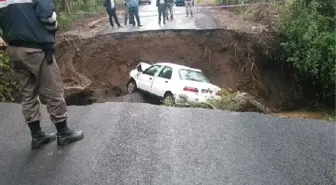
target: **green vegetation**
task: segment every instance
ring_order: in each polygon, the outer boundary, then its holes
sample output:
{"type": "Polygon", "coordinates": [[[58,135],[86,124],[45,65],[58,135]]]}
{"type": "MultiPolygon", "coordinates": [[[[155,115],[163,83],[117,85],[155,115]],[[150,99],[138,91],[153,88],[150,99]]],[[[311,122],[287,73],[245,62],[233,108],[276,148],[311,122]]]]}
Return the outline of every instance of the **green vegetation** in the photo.
{"type": "Polygon", "coordinates": [[[9,101],[14,101],[13,95],[16,89],[15,86],[15,82],[13,79],[11,71],[11,67],[9,61],[8,56],[6,52],[1,52],[0,50],[0,101],[4,102],[9,101]]]}
{"type": "MultiPolygon", "coordinates": [[[[57,18],[61,28],[66,28],[75,20],[89,15],[93,13],[98,13],[105,12],[105,7],[104,9],[103,2],[105,0],[79,0],[75,1],[61,0],[56,0],[56,10],[58,17],[59,18],[57,18]]],[[[117,6],[123,4],[123,0],[116,0],[116,2],[117,6]]]]}
{"type": "Polygon", "coordinates": [[[335,122],[336,120],[336,118],[335,113],[328,113],[323,116],[323,120],[328,121],[330,121],[335,122]]]}
{"type": "Polygon", "coordinates": [[[56,10],[58,17],[59,18],[57,18],[61,28],[66,28],[75,20],[79,18],[81,18],[91,13],[98,12],[102,12],[104,11],[103,2],[102,0],[83,0],[73,1],[61,0],[57,0],[56,3],[56,10]]]}
{"type": "MultiPolygon", "coordinates": [[[[14,99],[12,96],[13,92],[13,88],[11,74],[11,69],[7,53],[3,51],[0,51],[0,101],[14,101],[14,99]]],[[[2,30],[0,30],[0,37],[2,37],[2,30]]]]}
{"type": "Polygon", "coordinates": [[[283,40],[282,44],[285,50],[285,60],[296,69],[298,79],[306,88],[305,92],[310,94],[312,98],[316,98],[324,103],[329,103],[334,107],[335,89],[335,60],[336,54],[335,9],[336,8],[334,0],[294,0],[292,1],[288,1],[284,6],[282,11],[279,29],[283,40]]]}
{"type": "Polygon", "coordinates": [[[276,2],[281,1],[283,0],[196,0],[196,3],[199,4],[217,4],[228,5],[241,4],[243,3],[247,4],[258,3],[264,3],[278,1],[276,2]]]}

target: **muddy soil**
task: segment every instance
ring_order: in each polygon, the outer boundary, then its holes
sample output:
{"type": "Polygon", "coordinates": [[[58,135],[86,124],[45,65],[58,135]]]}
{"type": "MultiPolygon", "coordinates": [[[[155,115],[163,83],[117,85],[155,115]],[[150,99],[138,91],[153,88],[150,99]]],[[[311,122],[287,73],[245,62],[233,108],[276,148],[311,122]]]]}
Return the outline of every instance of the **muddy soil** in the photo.
{"type": "Polygon", "coordinates": [[[171,30],[129,33],[123,33],[103,35],[84,40],[76,38],[68,38],[57,46],[55,55],[61,69],[68,94],[72,94],[75,92],[92,91],[99,102],[107,101],[108,98],[120,96],[124,94],[130,71],[141,61],[152,63],[159,62],[171,62],[185,65],[196,68],[202,69],[211,81],[221,87],[248,92],[253,95],[258,97],[261,102],[273,109],[279,109],[292,106],[300,96],[298,89],[291,81],[291,75],[285,72],[277,57],[279,52],[274,46],[278,45],[277,41],[262,36],[221,29],[217,30],[171,30]]]}

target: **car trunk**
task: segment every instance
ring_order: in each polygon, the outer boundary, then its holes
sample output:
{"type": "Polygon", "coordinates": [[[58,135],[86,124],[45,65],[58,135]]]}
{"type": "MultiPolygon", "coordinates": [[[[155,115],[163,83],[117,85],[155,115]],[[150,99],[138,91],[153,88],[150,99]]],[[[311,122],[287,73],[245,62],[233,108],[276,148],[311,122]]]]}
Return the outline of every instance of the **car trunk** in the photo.
{"type": "Polygon", "coordinates": [[[197,88],[200,94],[203,95],[215,95],[216,93],[216,92],[220,91],[220,88],[210,83],[206,82],[200,82],[187,80],[183,80],[185,86],[197,88]]]}

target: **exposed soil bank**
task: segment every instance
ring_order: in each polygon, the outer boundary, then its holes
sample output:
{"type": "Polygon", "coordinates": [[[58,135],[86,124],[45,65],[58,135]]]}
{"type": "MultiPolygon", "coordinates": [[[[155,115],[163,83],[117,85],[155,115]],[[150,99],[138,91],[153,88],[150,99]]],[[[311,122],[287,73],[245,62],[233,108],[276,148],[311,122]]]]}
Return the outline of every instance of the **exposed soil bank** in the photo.
{"type": "Polygon", "coordinates": [[[107,97],[123,95],[130,70],[134,68],[139,61],[144,61],[152,63],[159,62],[172,62],[202,69],[212,82],[224,88],[230,88],[233,90],[239,90],[247,92],[260,98],[262,103],[274,110],[274,108],[278,109],[292,107],[297,103],[296,100],[300,99],[300,89],[292,83],[291,76],[284,67],[278,60],[279,53],[277,40],[265,36],[240,33],[230,30],[167,30],[111,34],[98,36],[93,38],[82,40],[75,38],[68,38],[58,44],[55,55],[61,69],[67,89],[77,87],[93,91],[100,101],[106,101],[107,97]]]}

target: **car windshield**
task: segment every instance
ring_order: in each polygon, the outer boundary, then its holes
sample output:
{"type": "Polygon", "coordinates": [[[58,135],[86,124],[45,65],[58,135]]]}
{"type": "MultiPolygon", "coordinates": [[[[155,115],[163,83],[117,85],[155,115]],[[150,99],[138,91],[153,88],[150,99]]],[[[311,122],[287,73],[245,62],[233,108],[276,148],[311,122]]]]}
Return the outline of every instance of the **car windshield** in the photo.
{"type": "Polygon", "coordinates": [[[209,81],[203,73],[199,71],[188,69],[180,69],[179,72],[180,79],[185,80],[195,81],[200,82],[209,82],[209,81]]]}

